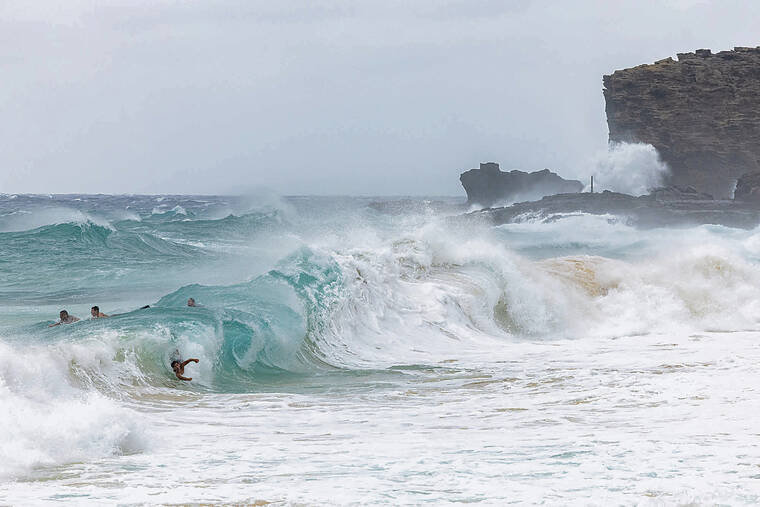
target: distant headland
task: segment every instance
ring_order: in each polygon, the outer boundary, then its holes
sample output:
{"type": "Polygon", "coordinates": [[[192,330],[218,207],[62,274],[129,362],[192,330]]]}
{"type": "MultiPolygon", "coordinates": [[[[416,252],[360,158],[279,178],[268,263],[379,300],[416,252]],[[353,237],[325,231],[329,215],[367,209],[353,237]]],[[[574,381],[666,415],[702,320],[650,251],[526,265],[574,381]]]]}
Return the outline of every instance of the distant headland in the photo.
{"type": "Polygon", "coordinates": [[[760,223],[760,47],[739,47],[713,54],[709,49],[700,49],[692,53],[679,53],[677,60],[667,58],[653,63],[617,71],[603,77],[610,142],[650,143],[670,169],[668,186],[651,190],[649,195],[638,197],[608,192],[600,194],[581,193],[581,182],[565,179],[547,170],[531,173],[517,171],[501,172],[495,163],[481,164],[480,168],[464,172],[460,178],[468,196],[468,204],[491,206],[497,203],[514,202],[516,196],[530,195],[531,200],[500,208],[488,208],[468,215],[488,218],[495,223],[513,222],[526,215],[537,217],[576,212],[617,215],[640,227],[716,224],[753,229],[760,223]]]}
{"type": "Polygon", "coordinates": [[[613,142],[639,142],[653,145],[671,171],[671,184],[692,187],[720,198],[731,198],[737,178],[747,173],[760,171],[760,48],[737,47],[732,51],[722,51],[714,54],[708,49],[700,49],[692,53],[678,53],[677,61],[667,57],[654,63],[617,71],[603,77],[609,140],[613,142]]]}

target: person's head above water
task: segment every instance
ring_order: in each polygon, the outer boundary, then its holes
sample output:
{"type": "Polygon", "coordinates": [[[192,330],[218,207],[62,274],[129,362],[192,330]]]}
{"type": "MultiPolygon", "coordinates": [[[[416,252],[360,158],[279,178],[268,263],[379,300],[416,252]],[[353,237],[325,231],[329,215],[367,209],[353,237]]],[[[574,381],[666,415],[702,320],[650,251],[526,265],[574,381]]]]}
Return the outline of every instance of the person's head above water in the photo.
{"type": "Polygon", "coordinates": [[[173,360],[171,363],[171,367],[175,372],[179,369],[180,363],[178,360],[173,360]]]}
{"type": "Polygon", "coordinates": [[[57,326],[63,324],[69,324],[75,322],[79,320],[78,318],[70,315],[67,310],[61,310],[59,313],[60,320],[57,323],[51,324],[47,327],[52,327],[57,326]]]}
{"type": "Polygon", "coordinates": [[[187,300],[187,306],[191,307],[195,307],[196,306],[196,302],[195,301],[192,297],[187,300]]]}
{"type": "Polygon", "coordinates": [[[94,306],[92,307],[91,308],[91,314],[92,318],[105,318],[109,317],[109,316],[101,312],[98,306],[94,306]]]}

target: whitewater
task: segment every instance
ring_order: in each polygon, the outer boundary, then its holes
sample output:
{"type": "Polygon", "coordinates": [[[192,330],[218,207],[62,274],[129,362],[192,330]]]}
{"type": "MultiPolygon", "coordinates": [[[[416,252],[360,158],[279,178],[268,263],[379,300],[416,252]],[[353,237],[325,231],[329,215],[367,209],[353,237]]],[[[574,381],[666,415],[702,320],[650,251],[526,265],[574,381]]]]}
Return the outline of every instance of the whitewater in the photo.
{"type": "Polygon", "coordinates": [[[277,197],[264,194],[246,197],[182,196],[0,195],[0,505],[218,504],[295,505],[526,503],[595,505],[752,504],[760,503],[760,377],[760,231],[719,227],[637,230],[616,217],[574,214],[499,226],[451,219],[468,210],[461,198],[277,197]],[[200,359],[185,369],[192,382],[177,381],[169,364],[176,353],[200,359]],[[50,328],[62,308],[82,321],[50,328]],[[93,304],[111,318],[89,320],[93,304]],[[200,306],[185,305],[191,296],[200,306]]]}

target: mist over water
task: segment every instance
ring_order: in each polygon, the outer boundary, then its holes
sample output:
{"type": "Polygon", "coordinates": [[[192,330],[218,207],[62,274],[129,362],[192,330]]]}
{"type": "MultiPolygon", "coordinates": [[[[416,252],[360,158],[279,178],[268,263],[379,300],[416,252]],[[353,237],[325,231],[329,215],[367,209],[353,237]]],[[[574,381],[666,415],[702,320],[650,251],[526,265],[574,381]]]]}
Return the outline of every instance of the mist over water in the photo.
{"type": "MultiPolygon", "coordinates": [[[[492,228],[454,225],[445,218],[464,209],[464,199],[395,201],[374,198],[141,196],[4,196],[0,196],[0,485],[0,497],[13,504],[70,501],[87,504],[204,502],[209,503],[366,503],[529,502],[621,504],[700,503],[752,504],[758,502],[756,426],[750,416],[760,408],[754,371],[760,356],[760,232],[711,227],[638,231],[611,217],[575,215],[548,222],[529,221],[492,228]],[[201,360],[185,369],[191,383],[175,379],[169,363],[176,354],[201,360]],[[62,308],[84,320],[48,329],[62,308]],[[90,306],[97,304],[111,318],[88,321],[90,306]],[[186,307],[189,296],[201,306],[186,307]]],[[[648,147],[627,146],[609,155],[605,179],[632,193],[662,174],[648,147]],[[650,179],[625,179],[630,165],[651,164],[650,179]]]]}

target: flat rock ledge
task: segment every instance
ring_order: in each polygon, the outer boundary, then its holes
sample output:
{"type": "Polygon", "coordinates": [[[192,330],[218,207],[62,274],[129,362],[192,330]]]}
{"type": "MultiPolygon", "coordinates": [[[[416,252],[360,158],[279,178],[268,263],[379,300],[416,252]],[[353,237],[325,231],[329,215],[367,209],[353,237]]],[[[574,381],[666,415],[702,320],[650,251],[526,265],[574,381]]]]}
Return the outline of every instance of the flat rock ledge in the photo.
{"type": "Polygon", "coordinates": [[[493,225],[522,222],[528,219],[536,219],[548,222],[558,219],[561,215],[583,213],[597,215],[614,215],[627,224],[642,229],[661,227],[689,227],[707,224],[719,225],[734,228],[751,229],[760,224],[760,208],[755,204],[738,201],[711,199],[709,195],[682,190],[659,189],[650,194],[638,197],[625,194],[606,191],[599,193],[576,193],[552,195],[536,201],[517,203],[507,207],[489,208],[457,216],[454,220],[485,220],[493,225]]]}

